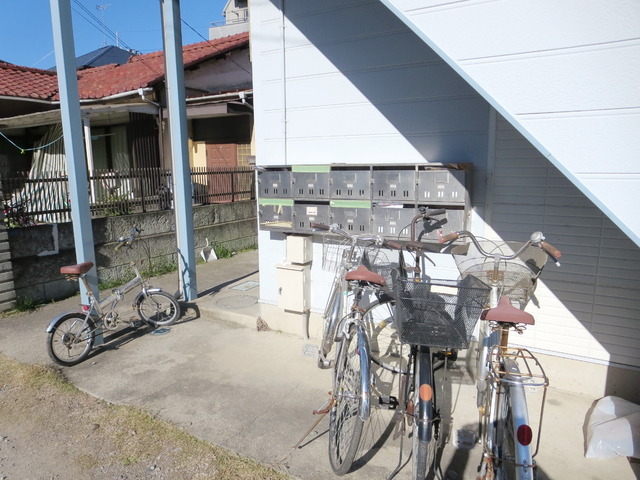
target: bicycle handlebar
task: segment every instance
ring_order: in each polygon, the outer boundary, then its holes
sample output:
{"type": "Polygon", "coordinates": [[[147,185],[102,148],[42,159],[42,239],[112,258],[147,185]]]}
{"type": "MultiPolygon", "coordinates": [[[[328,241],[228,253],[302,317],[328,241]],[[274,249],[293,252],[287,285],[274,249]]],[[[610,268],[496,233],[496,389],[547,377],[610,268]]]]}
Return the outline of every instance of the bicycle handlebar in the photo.
{"type": "Polygon", "coordinates": [[[428,209],[417,215],[412,219],[410,227],[410,237],[411,241],[416,241],[416,227],[417,221],[421,219],[428,220],[434,216],[447,214],[445,209],[428,209]]]}
{"type": "Polygon", "coordinates": [[[512,260],[519,256],[524,250],[530,246],[535,246],[540,248],[546,252],[557,264],[561,256],[561,252],[550,244],[544,241],[545,238],[542,232],[534,232],[528,241],[524,243],[518,251],[512,255],[502,255],[492,254],[485,251],[480,244],[474,234],[468,231],[463,230],[461,231],[455,232],[442,236],[439,240],[440,243],[449,243],[458,239],[466,237],[470,238],[478,250],[480,254],[487,258],[496,258],[496,255],[501,260],[512,260]]]}
{"type": "Polygon", "coordinates": [[[310,226],[315,229],[327,231],[338,234],[349,239],[353,242],[374,242],[377,246],[381,246],[396,249],[401,249],[402,247],[400,243],[388,240],[381,236],[365,235],[351,234],[338,227],[337,224],[326,225],[326,224],[311,223],[310,226]]]}

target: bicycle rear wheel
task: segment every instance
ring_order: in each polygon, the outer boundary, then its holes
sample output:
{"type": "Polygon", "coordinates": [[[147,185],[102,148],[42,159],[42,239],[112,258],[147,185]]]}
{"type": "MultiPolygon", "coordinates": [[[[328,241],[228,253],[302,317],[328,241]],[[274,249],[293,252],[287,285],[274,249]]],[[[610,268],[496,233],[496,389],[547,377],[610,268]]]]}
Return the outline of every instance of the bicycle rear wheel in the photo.
{"type": "Polygon", "coordinates": [[[412,479],[417,480],[424,480],[426,476],[432,469],[435,460],[437,443],[436,402],[434,384],[433,367],[430,348],[418,346],[415,358],[413,391],[410,393],[413,404],[414,413],[412,439],[412,479]]]}
{"type": "Polygon", "coordinates": [[[531,437],[523,436],[524,444],[518,441],[517,429],[524,424],[528,428],[527,410],[524,387],[517,385],[504,385],[499,397],[498,414],[498,424],[496,430],[496,453],[494,461],[494,469],[497,480],[533,480],[537,478],[536,471],[531,455],[531,451],[529,442],[531,437]]]}
{"type": "Polygon", "coordinates": [[[336,475],[343,475],[350,470],[357,451],[362,433],[364,421],[359,417],[362,373],[360,365],[360,357],[358,353],[357,326],[351,325],[349,334],[341,340],[335,366],[334,393],[334,403],[330,412],[329,441],[329,458],[332,469],[336,475]]]}
{"type": "Polygon", "coordinates": [[[93,319],[84,314],[73,312],[65,315],[60,318],[51,329],[47,338],[47,352],[52,361],[59,365],[66,366],[72,366],[84,360],[88,355],[92,348],[95,337],[95,325],[93,319]]]}
{"type": "Polygon", "coordinates": [[[136,300],[135,307],[141,319],[145,322],[155,327],[162,326],[167,326],[172,324],[178,319],[180,312],[179,305],[174,297],[163,291],[154,291],[139,295],[136,300]]]}

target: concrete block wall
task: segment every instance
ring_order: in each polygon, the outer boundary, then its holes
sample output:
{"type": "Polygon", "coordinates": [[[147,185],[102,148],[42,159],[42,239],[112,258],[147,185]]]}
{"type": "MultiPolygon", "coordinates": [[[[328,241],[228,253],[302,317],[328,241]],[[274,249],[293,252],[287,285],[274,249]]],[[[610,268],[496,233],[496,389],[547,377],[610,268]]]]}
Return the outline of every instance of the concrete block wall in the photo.
{"type": "Polygon", "coordinates": [[[15,292],[13,280],[13,275],[11,265],[10,250],[10,246],[6,229],[3,223],[0,227],[0,311],[5,311],[14,308],[15,304],[15,292]]]}
{"type": "MultiPolygon", "coordinates": [[[[78,282],[67,282],[59,272],[60,267],[76,263],[72,223],[62,223],[6,230],[7,244],[6,252],[2,246],[2,232],[0,232],[0,269],[6,262],[12,273],[12,286],[17,298],[29,299],[38,303],[64,298],[74,294],[78,291],[78,282]],[[8,260],[3,260],[5,253],[8,260]]],[[[144,260],[144,267],[176,262],[175,216],[173,211],[159,211],[142,214],[100,218],[92,220],[98,276],[101,283],[119,279],[127,274],[130,260],[144,260]],[[128,235],[133,224],[142,229],[141,239],[132,251],[120,250],[116,252],[114,248],[119,237],[128,235]]],[[[207,238],[211,244],[218,243],[230,250],[240,250],[257,246],[257,222],[255,201],[198,206],[194,207],[195,245],[196,259],[200,259],[200,249],[205,246],[207,238]]],[[[0,310],[13,309],[13,303],[3,303],[2,281],[4,270],[0,270],[0,310]]]]}

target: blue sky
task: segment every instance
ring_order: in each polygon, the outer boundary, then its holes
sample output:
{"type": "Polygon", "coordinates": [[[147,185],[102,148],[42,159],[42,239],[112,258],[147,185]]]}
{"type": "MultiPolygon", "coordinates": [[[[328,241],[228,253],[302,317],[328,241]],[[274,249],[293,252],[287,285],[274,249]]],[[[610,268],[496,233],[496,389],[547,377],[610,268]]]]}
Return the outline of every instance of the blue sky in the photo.
{"type": "MultiPolygon", "coordinates": [[[[117,41],[91,24],[99,20],[107,26],[125,45],[142,53],[147,53],[162,49],[161,23],[160,14],[160,0],[69,0],[71,5],[76,57],[106,45],[115,45],[117,41]]],[[[0,60],[25,66],[46,69],[54,66],[55,61],[50,10],[50,0],[0,0],[0,60]]],[[[180,0],[181,18],[189,25],[182,24],[183,44],[190,44],[208,39],[208,29],[211,23],[223,21],[222,11],[228,0],[180,0]]]]}

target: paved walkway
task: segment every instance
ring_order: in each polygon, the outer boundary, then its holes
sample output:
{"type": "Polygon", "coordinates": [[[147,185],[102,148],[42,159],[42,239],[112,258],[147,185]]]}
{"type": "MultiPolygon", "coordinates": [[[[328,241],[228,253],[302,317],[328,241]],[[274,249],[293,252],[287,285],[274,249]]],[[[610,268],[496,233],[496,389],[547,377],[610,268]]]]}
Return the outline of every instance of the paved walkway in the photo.
{"type": "MultiPolygon", "coordinates": [[[[201,438],[280,469],[303,480],[322,480],[334,478],[327,459],[327,417],[323,419],[297,448],[293,448],[317,419],[312,413],[328,399],[330,372],[317,369],[313,341],[274,331],[260,331],[238,325],[253,322],[259,316],[258,253],[254,251],[197,266],[198,300],[182,305],[184,313],[180,321],[169,328],[153,332],[145,327],[135,330],[128,327],[110,338],[83,363],[64,370],[70,381],[86,392],[111,402],[139,406],[201,438]]],[[[544,442],[538,460],[541,472],[540,479],[564,480],[574,478],[631,480],[635,477],[626,459],[600,461],[584,459],[583,421],[592,400],[550,389],[545,416],[544,442]]],[[[473,479],[481,454],[477,445],[471,450],[455,447],[454,440],[459,429],[475,429],[476,415],[473,387],[462,362],[450,371],[444,394],[449,398],[441,413],[447,422],[445,447],[441,463],[447,479],[473,479]]],[[[59,313],[77,308],[79,296],[39,308],[36,312],[0,318],[0,353],[27,363],[50,363],[45,347],[47,324],[59,313]]],[[[364,432],[361,460],[345,479],[385,479],[398,463],[401,437],[392,419],[393,412],[375,410],[364,432]]],[[[176,273],[152,279],[153,284],[173,293],[177,285],[176,273]]],[[[410,478],[410,462],[395,478],[402,480],[410,478]]]]}

